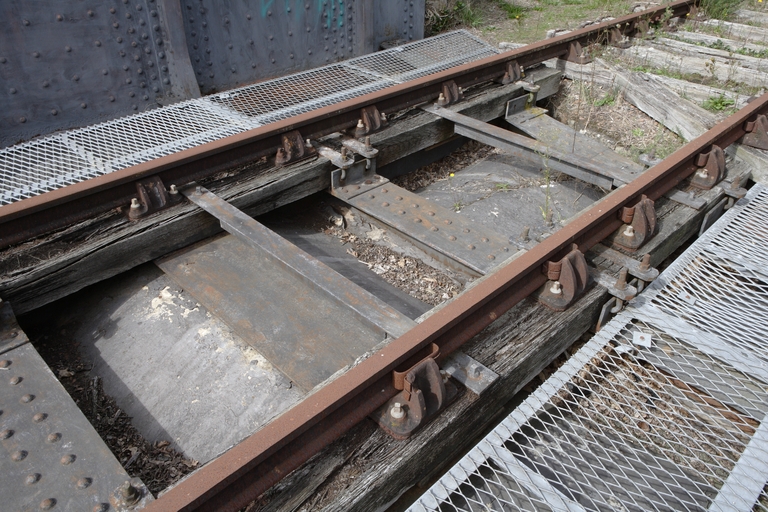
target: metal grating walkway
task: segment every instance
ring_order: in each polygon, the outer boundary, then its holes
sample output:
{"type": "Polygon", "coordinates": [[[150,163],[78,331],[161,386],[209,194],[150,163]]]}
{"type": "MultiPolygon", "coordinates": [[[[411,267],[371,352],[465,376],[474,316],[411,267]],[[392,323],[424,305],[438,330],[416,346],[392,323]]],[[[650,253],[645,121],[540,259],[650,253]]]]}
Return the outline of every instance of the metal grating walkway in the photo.
{"type": "Polygon", "coordinates": [[[304,113],[489,56],[498,53],[495,49],[466,31],[455,31],[335,64],[271,80],[86,127],[54,134],[0,150],[0,206],[31,197],[69,185],[304,113]]]}
{"type": "Polygon", "coordinates": [[[681,510],[768,511],[768,355],[763,328],[768,322],[768,268],[764,267],[768,248],[768,188],[757,186],[696,242],[623,312],[610,322],[424,494],[409,511],[603,510],[608,511],[681,510]]]}

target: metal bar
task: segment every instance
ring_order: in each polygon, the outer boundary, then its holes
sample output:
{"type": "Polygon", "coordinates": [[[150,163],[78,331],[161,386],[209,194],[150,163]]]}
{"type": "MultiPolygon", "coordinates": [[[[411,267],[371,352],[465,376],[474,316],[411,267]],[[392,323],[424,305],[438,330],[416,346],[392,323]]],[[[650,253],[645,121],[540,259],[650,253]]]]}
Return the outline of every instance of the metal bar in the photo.
{"type": "Polygon", "coordinates": [[[603,172],[601,167],[586,161],[581,157],[573,153],[567,154],[560,152],[545,144],[535,140],[452,111],[435,105],[428,105],[421,109],[439,116],[454,123],[454,129],[455,133],[509,152],[514,156],[528,160],[608,190],[612,188],[615,180],[603,172]]]}
{"type": "Polygon", "coordinates": [[[507,62],[517,61],[523,68],[565,55],[573,42],[585,45],[608,40],[608,30],[618,28],[623,34],[632,35],[639,20],[650,19],[666,15],[677,16],[685,15],[696,0],[680,0],[673,3],[592,26],[433,74],[339,103],[179,152],[7,205],[0,208],[0,247],[4,247],[129,203],[135,192],[133,182],[156,175],[166,184],[184,184],[249,161],[274,153],[281,145],[280,134],[299,129],[304,137],[314,138],[357,125],[360,108],[375,105],[380,112],[391,113],[438,98],[444,81],[454,80],[461,88],[492,80],[505,75],[507,62]]]}
{"type": "Polygon", "coordinates": [[[623,267],[627,268],[630,274],[644,281],[649,282],[657,278],[659,274],[658,270],[650,266],[646,269],[641,269],[641,263],[633,258],[601,244],[596,244],[590,251],[595,254],[611,261],[623,267]]]}
{"type": "Polygon", "coordinates": [[[694,172],[696,156],[716,144],[725,147],[742,136],[745,121],[768,109],[768,92],[685,146],[626,186],[617,189],[585,211],[571,222],[527,252],[501,266],[454,300],[394,341],[337,378],[254,434],[165,493],[149,510],[234,510],[260,495],[283,476],[299,466],[323,446],[316,443],[309,445],[301,444],[316,439],[333,440],[355,424],[351,417],[362,418],[396,394],[391,381],[391,372],[419,359],[419,352],[434,343],[440,346],[443,357],[451,353],[546,282],[546,276],[540,271],[544,262],[561,259],[575,242],[583,253],[622,226],[619,213],[624,206],[634,205],[644,194],[655,200],[694,172]],[[375,400],[361,400],[360,396],[375,397],[375,400]],[[281,461],[278,467],[271,466],[272,461],[281,461]]]}
{"type": "Polygon", "coordinates": [[[356,312],[361,318],[394,337],[400,336],[414,326],[415,322],[365,290],[343,277],[335,271],[278,235],[216,195],[202,187],[191,186],[181,189],[181,193],[220,221],[222,228],[257,250],[266,254],[312,286],[323,291],[340,304],[356,312]]]}
{"type": "Polygon", "coordinates": [[[710,506],[708,510],[726,512],[737,512],[754,509],[756,503],[768,479],[768,416],[764,416],[759,425],[722,487],[710,506]]]}

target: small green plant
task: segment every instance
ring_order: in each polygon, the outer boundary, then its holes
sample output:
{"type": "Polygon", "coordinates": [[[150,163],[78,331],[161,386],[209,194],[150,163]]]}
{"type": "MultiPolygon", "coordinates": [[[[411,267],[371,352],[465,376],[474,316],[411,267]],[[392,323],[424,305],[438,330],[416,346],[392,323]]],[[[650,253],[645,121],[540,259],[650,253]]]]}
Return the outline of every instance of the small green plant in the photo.
{"type": "Polygon", "coordinates": [[[426,24],[427,30],[431,35],[453,29],[460,26],[476,27],[481,23],[481,17],[479,11],[473,9],[469,0],[463,1],[459,0],[440,10],[431,9],[426,12],[426,24]]]}
{"type": "Polygon", "coordinates": [[[700,6],[707,16],[724,20],[731,16],[742,2],[742,0],[702,0],[700,6]]]}
{"type": "Polygon", "coordinates": [[[708,110],[715,112],[720,112],[725,110],[735,105],[735,101],[731,98],[727,97],[722,94],[716,96],[711,96],[702,103],[702,107],[708,110]]]}
{"type": "Polygon", "coordinates": [[[495,186],[496,190],[503,191],[507,191],[511,190],[511,188],[510,184],[506,183],[496,183],[495,186]]]}
{"type": "Polygon", "coordinates": [[[631,132],[633,137],[639,138],[644,136],[645,134],[643,130],[639,128],[633,128],[631,132]]]}
{"type": "Polygon", "coordinates": [[[494,0],[494,3],[502,10],[506,13],[508,19],[518,19],[522,18],[525,13],[525,9],[522,7],[508,3],[506,0],[494,0]]]}
{"type": "Polygon", "coordinates": [[[617,97],[618,93],[617,89],[613,88],[606,95],[601,98],[594,101],[594,106],[598,107],[609,106],[613,106],[617,97]]]}
{"type": "Polygon", "coordinates": [[[460,201],[458,201],[453,204],[453,210],[458,213],[464,206],[462,202],[460,201]]]}

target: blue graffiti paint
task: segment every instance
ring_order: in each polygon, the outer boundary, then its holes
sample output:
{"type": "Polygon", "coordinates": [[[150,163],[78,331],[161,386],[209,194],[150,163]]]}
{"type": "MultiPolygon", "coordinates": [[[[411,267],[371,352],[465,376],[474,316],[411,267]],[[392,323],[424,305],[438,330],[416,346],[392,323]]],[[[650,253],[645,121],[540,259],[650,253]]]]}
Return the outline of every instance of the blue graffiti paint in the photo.
{"type": "Polygon", "coordinates": [[[271,7],[275,0],[261,0],[261,14],[262,18],[266,17],[270,7],[271,7]]]}

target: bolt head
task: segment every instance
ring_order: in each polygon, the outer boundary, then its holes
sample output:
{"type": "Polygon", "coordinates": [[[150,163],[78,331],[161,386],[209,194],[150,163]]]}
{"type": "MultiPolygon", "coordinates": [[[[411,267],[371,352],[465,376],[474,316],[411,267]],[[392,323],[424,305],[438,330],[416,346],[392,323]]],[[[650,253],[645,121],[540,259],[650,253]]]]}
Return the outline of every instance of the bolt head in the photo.
{"type": "Polygon", "coordinates": [[[390,416],[394,419],[401,419],[405,417],[405,411],[400,402],[395,402],[392,407],[390,411],[390,416]]]}
{"type": "Polygon", "coordinates": [[[555,295],[560,295],[562,292],[561,283],[558,281],[554,281],[550,289],[550,292],[555,295]]]}

